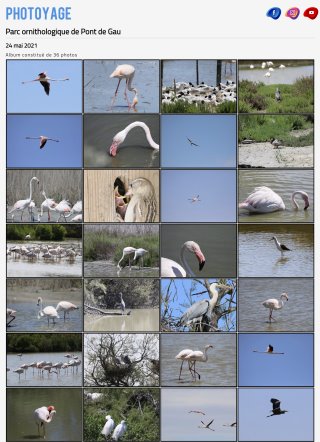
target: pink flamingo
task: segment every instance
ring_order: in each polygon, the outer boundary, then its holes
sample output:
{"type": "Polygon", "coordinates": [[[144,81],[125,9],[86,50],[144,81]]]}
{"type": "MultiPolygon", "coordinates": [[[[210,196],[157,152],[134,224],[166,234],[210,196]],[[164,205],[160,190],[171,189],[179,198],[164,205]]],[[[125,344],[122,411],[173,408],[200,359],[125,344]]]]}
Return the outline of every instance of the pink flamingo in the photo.
{"type": "Polygon", "coordinates": [[[50,91],[50,81],[64,81],[69,80],[69,78],[57,79],[49,78],[46,73],[47,72],[43,72],[39,73],[37,78],[33,79],[34,80],[23,81],[22,84],[39,81],[40,83],[43,87],[46,94],[47,95],[49,95],[50,91]]]}
{"type": "Polygon", "coordinates": [[[135,109],[136,104],[139,102],[137,97],[138,93],[137,89],[132,87],[132,82],[135,72],[134,66],[127,64],[119,65],[115,69],[110,76],[110,78],[117,78],[119,79],[117,87],[112,101],[111,108],[112,108],[116,99],[120,83],[122,79],[126,79],[126,84],[125,88],[124,93],[125,98],[128,104],[129,109],[131,108],[135,109]],[[132,104],[128,101],[127,90],[135,93],[135,96],[133,100],[132,104]]]}
{"type": "Polygon", "coordinates": [[[46,136],[42,136],[42,135],[38,137],[26,137],[26,139],[38,139],[40,140],[40,144],[39,145],[40,149],[42,149],[48,141],[60,142],[58,141],[61,141],[57,139],[53,139],[46,136]]]}

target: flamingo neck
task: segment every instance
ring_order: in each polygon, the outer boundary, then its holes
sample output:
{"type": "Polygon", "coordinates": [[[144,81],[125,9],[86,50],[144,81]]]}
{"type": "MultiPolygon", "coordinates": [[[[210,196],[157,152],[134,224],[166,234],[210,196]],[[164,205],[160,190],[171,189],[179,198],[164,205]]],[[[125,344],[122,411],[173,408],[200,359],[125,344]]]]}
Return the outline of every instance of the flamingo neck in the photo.
{"type": "Polygon", "coordinates": [[[32,195],[32,178],[29,183],[30,191],[29,199],[31,203],[32,195]]]}
{"type": "Polygon", "coordinates": [[[295,209],[299,209],[299,206],[295,198],[296,195],[300,195],[304,201],[305,203],[305,208],[306,210],[309,206],[309,201],[307,193],[303,191],[295,191],[294,193],[293,191],[291,198],[292,204],[295,209]]]}
{"type": "Polygon", "coordinates": [[[159,145],[156,143],[154,141],[151,135],[151,133],[149,127],[143,122],[137,121],[130,124],[122,131],[124,135],[124,139],[125,139],[128,133],[135,127],[141,127],[144,131],[148,142],[151,147],[157,150],[159,150],[159,145]]]}
{"type": "Polygon", "coordinates": [[[129,91],[133,91],[134,88],[132,88],[132,84],[133,76],[132,74],[129,78],[128,82],[127,83],[127,87],[129,91]]]}
{"type": "Polygon", "coordinates": [[[194,277],[195,276],[189,265],[185,259],[186,246],[184,244],[181,248],[180,253],[180,260],[184,269],[185,269],[187,277],[188,276],[194,277]]]}

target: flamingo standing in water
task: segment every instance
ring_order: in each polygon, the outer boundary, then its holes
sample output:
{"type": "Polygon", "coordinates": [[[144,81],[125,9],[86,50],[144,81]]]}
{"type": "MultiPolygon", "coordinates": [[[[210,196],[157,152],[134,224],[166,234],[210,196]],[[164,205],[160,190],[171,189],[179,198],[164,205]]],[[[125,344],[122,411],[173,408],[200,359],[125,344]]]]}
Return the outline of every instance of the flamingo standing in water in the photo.
{"type": "MultiPolygon", "coordinates": [[[[179,381],[181,378],[181,374],[183,366],[184,361],[185,361],[187,356],[192,353],[193,353],[193,350],[189,349],[185,349],[181,351],[174,357],[177,359],[182,361],[181,363],[179,375],[179,381]]],[[[189,371],[190,369],[190,362],[188,362],[189,366],[189,371]]]]}
{"type": "Polygon", "coordinates": [[[186,360],[191,362],[191,367],[190,371],[194,378],[195,378],[195,374],[197,374],[200,381],[200,374],[195,370],[195,366],[197,361],[202,362],[207,362],[208,358],[207,352],[209,348],[213,348],[213,346],[211,345],[206,345],[204,349],[204,352],[198,351],[194,351],[188,354],[185,359],[186,360]]]}
{"type": "Polygon", "coordinates": [[[40,73],[39,73],[37,78],[33,79],[34,80],[23,81],[22,84],[30,83],[31,82],[35,82],[39,81],[40,83],[43,87],[46,94],[47,95],[49,95],[50,91],[50,81],[66,81],[70,79],[68,78],[57,79],[49,78],[46,73],[47,72],[42,72],[40,73]]]}
{"type": "Polygon", "coordinates": [[[127,64],[119,65],[115,69],[110,76],[110,78],[118,78],[118,84],[112,101],[111,108],[112,108],[115,102],[120,84],[122,79],[125,79],[126,83],[124,94],[126,100],[128,104],[129,109],[135,107],[138,102],[137,96],[138,92],[137,89],[132,87],[132,82],[135,72],[134,66],[127,64]],[[136,93],[132,104],[128,101],[127,90],[136,93]]]}
{"type": "Polygon", "coordinates": [[[45,439],[45,424],[51,422],[56,411],[54,406],[42,406],[44,407],[37,408],[34,412],[34,418],[36,422],[38,429],[38,433],[40,437],[40,427],[43,427],[43,436],[45,439]]]}
{"type": "Polygon", "coordinates": [[[32,182],[35,181],[36,181],[39,186],[39,179],[36,177],[32,177],[29,183],[30,189],[30,193],[29,198],[28,198],[24,200],[19,200],[15,203],[13,207],[8,213],[10,214],[15,211],[21,211],[21,222],[24,210],[29,207],[30,204],[32,200],[32,182]]]}
{"type": "Polygon", "coordinates": [[[64,322],[66,318],[66,314],[68,314],[68,317],[71,311],[79,309],[79,307],[68,301],[61,301],[57,304],[56,309],[56,311],[62,310],[64,313],[64,322]]]}
{"type": "Polygon", "coordinates": [[[38,315],[38,319],[40,319],[42,317],[46,316],[48,320],[48,327],[49,325],[49,319],[51,318],[53,322],[54,325],[55,323],[55,318],[58,318],[59,320],[59,316],[56,309],[52,306],[45,306],[47,307],[43,308],[43,302],[41,297],[38,297],[37,307],[38,305],[40,308],[38,315]]]}
{"type": "Polygon", "coordinates": [[[112,144],[109,149],[109,152],[111,156],[116,156],[118,147],[122,144],[131,130],[136,127],[140,127],[144,130],[146,137],[147,140],[150,146],[151,147],[155,150],[159,151],[159,144],[156,143],[153,139],[149,128],[145,123],[140,121],[137,121],[132,123],[127,126],[121,131],[116,134],[113,138],[112,144]]]}
{"type": "Polygon", "coordinates": [[[61,141],[57,139],[53,139],[46,136],[41,135],[38,137],[26,137],[26,139],[38,139],[40,140],[40,144],[39,145],[40,149],[42,149],[48,141],[60,142],[58,141],[61,141]]]}
{"type": "MultiPolygon", "coordinates": [[[[246,210],[253,213],[267,213],[284,210],[286,209],[285,205],[281,197],[275,192],[271,189],[265,186],[260,187],[256,187],[252,193],[241,203],[239,204],[239,208],[246,210]]],[[[299,190],[292,193],[291,199],[292,203],[294,209],[298,210],[299,206],[295,199],[295,195],[300,195],[304,201],[305,204],[304,209],[305,211],[309,206],[309,198],[307,193],[299,190]]]]}
{"type": "Polygon", "coordinates": [[[117,265],[118,269],[120,270],[122,269],[120,265],[121,261],[123,260],[125,256],[128,256],[129,258],[129,266],[131,270],[131,260],[130,255],[134,254],[137,249],[129,246],[130,247],[126,247],[123,249],[123,253],[122,256],[117,265]]]}
{"type": "Polygon", "coordinates": [[[195,255],[199,262],[199,271],[201,271],[205,264],[205,257],[202,252],[199,245],[193,241],[186,241],[182,246],[180,252],[180,259],[182,266],[176,262],[170,259],[166,258],[161,258],[161,277],[178,277],[195,276],[189,266],[185,259],[185,251],[195,254],[195,255]]]}
{"type": "Polygon", "coordinates": [[[281,295],[279,300],[275,298],[269,299],[263,302],[262,304],[264,307],[269,309],[269,321],[271,324],[271,320],[275,320],[272,316],[273,310],[278,310],[284,307],[284,300],[288,301],[288,294],[284,292],[281,295]]]}

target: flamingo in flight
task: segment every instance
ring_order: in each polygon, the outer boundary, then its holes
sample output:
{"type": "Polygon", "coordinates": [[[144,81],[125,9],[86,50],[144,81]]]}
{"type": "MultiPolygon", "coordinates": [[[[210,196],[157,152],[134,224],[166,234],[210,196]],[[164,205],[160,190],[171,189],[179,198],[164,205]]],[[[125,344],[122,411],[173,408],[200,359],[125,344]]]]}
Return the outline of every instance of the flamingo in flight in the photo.
{"type": "MultiPolygon", "coordinates": [[[[286,209],[285,205],[282,199],[278,194],[268,187],[264,186],[260,187],[256,187],[252,193],[241,203],[239,204],[239,208],[246,210],[253,213],[269,213],[286,209]]],[[[300,195],[304,201],[305,204],[304,209],[305,211],[309,206],[309,198],[307,193],[299,190],[292,193],[291,200],[294,209],[298,210],[299,206],[295,199],[295,195],[300,195]]]]}
{"type": "Polygon", "coordinates": [[[190,203],[194,203],[202,200],[200,200],[200,195],[196,195],[198,196],[195,196],[191,198],[187,199],[190,201],[192,202],[190,203]]]}
{"type": "Polygon", "coordinates": [[[14,205],[12,209],[8,213],[10,214],[15,211],[21,211],[21,222],[24,210],[29,207],[30,204],[32,200],[32,182],[35,181],[36,181],[39,186],[39,181],[37,177],[32,177],[29,183],[30,189],[30,193],[29,198],[28,198],[24,200],[18,200],[14,205]]]}
{"type": "Polygon", "coordinates": [[[109,152],[111,156],[116,156],[118,147],[122,144],[131,130],[136,127],[140,127],[144,130],[146,137],[147,140],[150,146],[151,147],[155,150],[159,150],[159,144],[156,143],[153,139],[149,128],[145,123],[140,121],[137,121],[132,123],[127,126],[121,131],[116,134],[113,138],[113,139],[112,143],[109,149],[109,152]]]}
{"type": "Polygon", "coordinates": [[[42,72],[37,75],[39,76],[35,78],[36,79],[25,81],[23,81],[22,84],[30,83],[31,82],[35,82],[39,81],[40,83],[43,87],[46,94],[47,95],[49,95],[50,91],[50,81],[66,81],[70,78],[54,79],[47,76],[46,72],[42,72]]]}
{"type": "Polygon", "coordinates": [[[46,136],[40,135],[42,136],[36,137],[26,137],[26,139],[39,139],[40,141],[39,145],[40,149],[42,149],[48,141],[60,142],[61,141],[57,139],[53,139],[46,136]]]}
{"type": "Polygon", "coordinates": [[[185,259],[185,252],[187,251],[194,254],[198,260],[199,264],[199,271],[201,271],[205,264],[205,257],[202,252],[199,245],[193,241],[186,241],[182,246],[180,252],[180,260],[182,265],[170,259],[166,258],[161,258],[161,277],[178,277],[195,276],[189,266],[185,259]]]}
{"type": "Polygon", "coordinates": [[[42,406],[44,407],[37,408],[34,412],[34,418],[36,422],[38,429],[38,433],[40,437],[40,428],[43,427],[43,436],[45,439],[45,424],[51,422],[56,411],[54,406],[42,406]]]}
{"type": "Polygon", "coordinates": [[[129,109],[133,108],[133,110],[138,102],[137,94],[138,96],[138,90],[132,87],[132,82],[135,72],[134,66],[127,64],[118,65],[115,70],[111,73],[110,78],[118,78],[118,84],[112,101],[111,108],[112,108],[115,102],[120,84],[122,79],[125,79],[126,83],[124,93],[125,98],[128,104],[129,109]],[[135,96],[133,100],[132,104],[128,101],[127,90],[135,93],[135,96]]]}

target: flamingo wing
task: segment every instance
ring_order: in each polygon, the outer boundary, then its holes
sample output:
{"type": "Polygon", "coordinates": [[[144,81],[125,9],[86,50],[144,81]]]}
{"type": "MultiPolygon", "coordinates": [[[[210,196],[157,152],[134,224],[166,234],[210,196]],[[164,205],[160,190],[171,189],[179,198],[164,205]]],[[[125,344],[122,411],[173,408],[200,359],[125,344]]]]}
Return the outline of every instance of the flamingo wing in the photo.
{"type": "Polygon", "coordinates": [[[41,81],[40,79],[40,83],[43,87],[46,94],[47,95],[49,95],[50,91],[50,83],[47,81],[41,81]]]}

